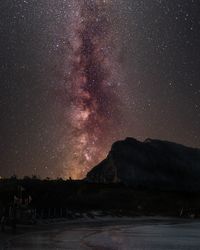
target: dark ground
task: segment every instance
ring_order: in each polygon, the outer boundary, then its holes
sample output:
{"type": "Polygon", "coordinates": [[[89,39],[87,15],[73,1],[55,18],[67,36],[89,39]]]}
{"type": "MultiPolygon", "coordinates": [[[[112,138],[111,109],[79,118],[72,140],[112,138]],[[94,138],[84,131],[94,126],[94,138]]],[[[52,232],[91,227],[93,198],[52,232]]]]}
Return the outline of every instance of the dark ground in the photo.
{"type": "Polygon", "coordinates": [[[149,216],[196,217],[200,217],[200,192],[182,192],[159,190],[148,190],[141,187],[129,187],[122,184],[97,184],[87,183],[83,181],[44,180],[40,180],[35,178],[26,178],[22,180],[13,178],[0,181],[0,216],[4,207],[8,206],[13,202],[14,196],[20,197],[18,196],[26,197],[31,196],[31,201],[28,208],[36,209],[38,214],[43,217],[53,216],[51,211],[49,215],[49,210],[54,210],[54,217],[59,217],[60,208],[67,212],[63,212],[61,216],[74,218],[73,217],[75,213],[80,215],[87,212],[90,217],[90,212],[95,210],[100,212],[102,216],[108,215],[123,216],[149,216]]]}

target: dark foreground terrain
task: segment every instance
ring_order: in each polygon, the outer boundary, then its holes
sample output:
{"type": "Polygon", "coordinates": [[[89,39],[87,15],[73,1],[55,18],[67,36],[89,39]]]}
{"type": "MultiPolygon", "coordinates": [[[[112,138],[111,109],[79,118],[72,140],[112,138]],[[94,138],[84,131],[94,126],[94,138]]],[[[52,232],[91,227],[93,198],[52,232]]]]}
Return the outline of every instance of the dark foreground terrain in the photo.
{"type": "Polygon", "coordinates": [[[199,231],[200,227],[199,219],[200,215],[200,192],[169,191],[156,189],[147,189],[119,184],[98,184],[88,183],[84,181],[44,180],[40,180],[34,177],[21,180],[14,178],[0,181],[0,217],[5,216],[5,210],[15,211],[15,221],[17,225],[16,229],[11,226],[13,223],[13,212],[5,224],[5,231],[0,233],[0,249],[75,249],[96,250],[100,249],[125,250],[133,249],[160,250],[174,249],[185,250],[193,250],[200,249],[199,231]]]}
{"type": "Polygon", "coordinates": [[[6,207],[7,208],[15,203],[18,210],[23,209],[30,209],[32,214],[36,222],[39,219],[64,217],[72,219],[85,216],[94,217],[96,212],[100,216],[110,215],[115,216],[162,216],[185,217],[196,218],[200,217],[200,192],[180,191],[167,191],[155,189],[144,189],[131,186],[126,186],[123,184],[95,184],[82,181],[47,180],[41,180],[34,178],[27,178],[20,180],[13,178],[0,181],[0,218],[3,214],[6,207]]]}

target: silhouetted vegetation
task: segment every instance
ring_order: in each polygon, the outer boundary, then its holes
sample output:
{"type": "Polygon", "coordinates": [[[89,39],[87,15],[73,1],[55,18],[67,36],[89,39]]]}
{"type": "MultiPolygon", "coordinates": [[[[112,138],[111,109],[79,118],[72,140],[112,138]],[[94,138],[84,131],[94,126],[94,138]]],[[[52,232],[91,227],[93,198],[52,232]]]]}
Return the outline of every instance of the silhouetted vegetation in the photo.
{"type": "MultiPolygon", "coordinates": [[[[37,178],[29,178],[19,179],[15,178],[5,179],[0,181],[0,211],[4,207],[12,203],[14,196],[19,196],[19,187],[23,187],[23,196],[31,196],[31,201],[29,205],[32,209],[36,209],[38,212],[42,211],[52,216],[51,208],[55,210],[54,214],[60,209],[66,209],[64,211],[71,211],[71,213],[85,213],[96,210],[102,212],[102,215],[108,214],[120,216],[127,215],[133,216],[144,215],[180,216],[194,216],[198,217],[200,214],[200,192],[182,192],[138,189],[120,184],[94,184],[81,181],[73,181],[71,180],[65,181],[61,179],[53,180],[45,179],[44,181],[37,178]]],[[[66,212],[62,213],[67,216],[66,212]]]]}

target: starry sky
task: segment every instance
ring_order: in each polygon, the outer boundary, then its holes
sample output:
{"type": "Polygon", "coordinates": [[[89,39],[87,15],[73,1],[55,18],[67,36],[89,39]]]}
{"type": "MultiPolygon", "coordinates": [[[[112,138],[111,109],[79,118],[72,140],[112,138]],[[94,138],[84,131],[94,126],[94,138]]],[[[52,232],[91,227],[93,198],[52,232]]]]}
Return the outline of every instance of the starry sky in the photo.
{"type": "Polygon", "coordinates": [[[200,0],[52,0],[7,0],[0,2],[0,119],[0,176],[10,176],[14,174],[19,176],[32,175],[54,178],[60,177],[67,178],[83,178],[91,168],[105,157],[114,141],[128,137],[134,137],[140,140],[148,138],[154,138],[173,141],[194,147],[200,147],[200,26],[200,0]]]}

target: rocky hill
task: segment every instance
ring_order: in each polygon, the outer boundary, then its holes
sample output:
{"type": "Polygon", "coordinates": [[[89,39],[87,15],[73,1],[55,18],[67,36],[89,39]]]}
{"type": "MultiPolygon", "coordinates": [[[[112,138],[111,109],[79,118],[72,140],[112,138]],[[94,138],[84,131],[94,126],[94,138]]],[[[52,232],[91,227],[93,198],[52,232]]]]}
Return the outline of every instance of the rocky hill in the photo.
{"type": "Polygon", "coordinates": [[[200,190],[200,150],[198,149],[188,147],[178,144],[172,142],[148,139],[143,142],[141,142],[133,138],[127,138],[123,141],[118,141],[113,144],[110,152],[105,160],[91,170],[87,175],[86,180],[90,182],[99,183],[116,183],[118,182],[138,187],[162,189],[167,190],[200,190]]]}

